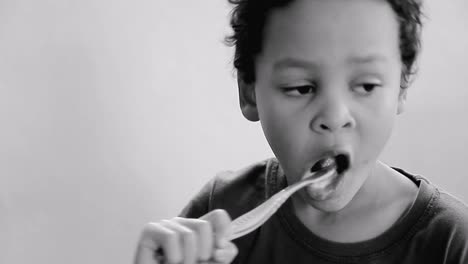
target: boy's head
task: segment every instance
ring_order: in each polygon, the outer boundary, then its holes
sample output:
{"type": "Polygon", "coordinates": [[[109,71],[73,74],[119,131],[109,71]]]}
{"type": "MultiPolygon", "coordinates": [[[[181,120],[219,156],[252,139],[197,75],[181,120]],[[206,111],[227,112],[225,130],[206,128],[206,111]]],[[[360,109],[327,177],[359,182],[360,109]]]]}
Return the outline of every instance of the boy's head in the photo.
{"type": "Polygon", "coordinates": [[[260,120],[266,137],[290,183],[298,181],[306,170],[310,169],[326,152],[347,153],[351,159],[351,167],[336,183],[335,190],[324,197],[318,197],[312,192],[302,191],[301,196],[316,208],[326,211],[336,211],[346,206],[366,182],[377,163],[377,159],[391,134],[396,114],[402,111],[408,83],[419,47],[420,15],[420,4],[413,0],[229,0],[236,5],[232,19],[234,34],[230,39],[236,49],[234,64],[237,69],[241,107],[244,116],[251,121],[260,120]]]}
{"type": "MultiPolygon", "coordinates": [[[[230,36],[226,38],[228,44],[235,46],[235,50],[234,65],[240,78],[246,83],[251,83],[255,81],[255,57],[261,52],[263,44],[263,34],[266,21],[271,11],[288,5],[296,0],[227,0],[235,6],[232,13],[231,24],[234,33],[230,36]]],[[[395,13],[399,24],[399,44],[401,60],[403,64],[401,86],[403,88],[407,88],[415,71],[415,62],[420,49],[421,9],[421,5],[420,0],[384,0],[388,2],[395,13]]]]}

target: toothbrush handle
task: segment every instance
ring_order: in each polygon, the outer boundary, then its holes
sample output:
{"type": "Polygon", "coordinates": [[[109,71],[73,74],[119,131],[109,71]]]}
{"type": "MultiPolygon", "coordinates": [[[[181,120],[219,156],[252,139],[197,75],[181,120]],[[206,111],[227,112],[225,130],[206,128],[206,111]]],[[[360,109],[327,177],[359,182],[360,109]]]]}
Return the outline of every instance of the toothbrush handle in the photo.
{"type": "Polygon", "coordinates": [[[329,177],[336,172],[333,170],[322,172],[316,172],[324,174],[307,180],[300,181],[288,187],[277,193],[261,204],[255,208],[248,212],[235,219],[231,224],[231,235],[230,239],[232,240],[245,235],[251,232],[256,229],[268,220],[281,206],[290,196],[298,190],[306,186],[315,182],[317,178],[329,177]]]}

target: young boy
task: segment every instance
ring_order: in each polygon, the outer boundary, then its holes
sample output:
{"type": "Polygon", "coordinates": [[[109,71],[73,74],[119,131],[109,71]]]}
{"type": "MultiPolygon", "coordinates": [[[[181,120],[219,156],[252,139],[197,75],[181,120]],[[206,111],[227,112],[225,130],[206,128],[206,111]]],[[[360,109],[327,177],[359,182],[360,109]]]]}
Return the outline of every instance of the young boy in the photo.
{"type": "Polygon", "coordinates": [[[261,122],[264,133],[276,157],[253,165],[240,171],[221,174],[207,184],[182,212],[181,217],[149,224],[145,227],[137,250],[135,263],[158,263],[154,252],[161,248],[168,263],[449,263],[468,263],[468,207],[423,178],[384,164],[378,158],[391,134],[396,115],[403,111],[409,82],[413,72],[420,39],[420,3],[416,0],[229,0],[235,6],[231,22],[234,33],[228,40],[236,47],[234,64],[237,69],[241,111],[248,120],[261,122]],[[295,194],[263,226],[245,236],[229,242],[229,223],[235,218],[255,207],[283,188],[296,182],[325,154],[330,152],[346,155],[349,159],[350,168],[342,173],[331,193],[321,196],[307,186],[295,194]]]}

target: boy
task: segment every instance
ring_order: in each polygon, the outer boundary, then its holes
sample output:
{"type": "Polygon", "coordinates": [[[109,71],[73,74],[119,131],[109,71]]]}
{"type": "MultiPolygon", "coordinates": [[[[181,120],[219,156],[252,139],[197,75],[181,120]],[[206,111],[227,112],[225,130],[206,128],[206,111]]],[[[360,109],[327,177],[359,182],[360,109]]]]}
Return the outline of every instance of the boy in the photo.
{"type": "Polygon", "coordinates": [[[414,0],[230,0],[235,6],[231,22],[235,34],[228,39],[236,48],[234,65],[237,69],[241,111],[248,120],[261,122],[264,133],[276,157],[256,164],[237,172],[219,175],[204,187],[182,212],[181,217],[149,224],[145,227],[137,251],[135,263],[158,263],[154,251],[163,249],[167,263],[439,263],[468,263],[468,207],[423,178],[383,164],[378,158],[391,133],[396,116],[403,111],[408,86],[419,47],[420,21],[420,2],[414,0]],[[253,208],[283,188],[300,180],[304,172],[308,170],[326,153],[331,152],[347,155],[351,167],[344,172],[331,193],[322,197],[306,187],[294,195],[263,225],[252,233],[228,242],[230,221],[253,208]]]}

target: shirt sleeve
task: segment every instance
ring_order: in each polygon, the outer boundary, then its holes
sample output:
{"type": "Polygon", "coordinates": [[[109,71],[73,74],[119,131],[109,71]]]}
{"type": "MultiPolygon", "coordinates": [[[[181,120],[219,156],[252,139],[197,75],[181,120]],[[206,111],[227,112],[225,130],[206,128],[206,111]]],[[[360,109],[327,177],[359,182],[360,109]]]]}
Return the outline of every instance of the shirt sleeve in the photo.
{"type": "Polygon", "coordinates": [[[457,211],[450,216],[455,220],[452,221],[451,228],[448,232],[447,247],[447,251],[446,259],[445,263],[450,264],[454,263],[459,264],[468,264],[468,207],[463,203],[458,200],[454,199],[453,203],[456,210],[457,211]]]}
{"type": "Polygon", "coordinates": [[[433,240],[442,239],[445,246],[445,250],[444,263],[449,264],[468,264],[468,207],[462,202],[444,191],[441,191],[441,199],[443,204],[446,209],[442,211],[434,217],[438,220],[433,225],[436,230],[441,229],[435,232],[439,235],[433,240]]]}
{"type": "Polygon", "coordinates": [[[179,215],[180,217],[189,218],[199,218],[204,215],[210,211],[210,207],[212,193],[214,188],[215,181],[216,177],[204,185],[200,191],[195,195],[183,209],[179,215]]]}
{"type": "MultiPolygon", "coordinates": [[[[464,264],[468,263],[468,243],[466,240],[466,236],[465,238],[461,240],[456,238],[451,241],[450,242],[449,249],[447,252],[447,257],[445,263],[450,264],[464,264]]],[[[464,234],[465,236],[467,235],[466,230],[464,234]]]]}

